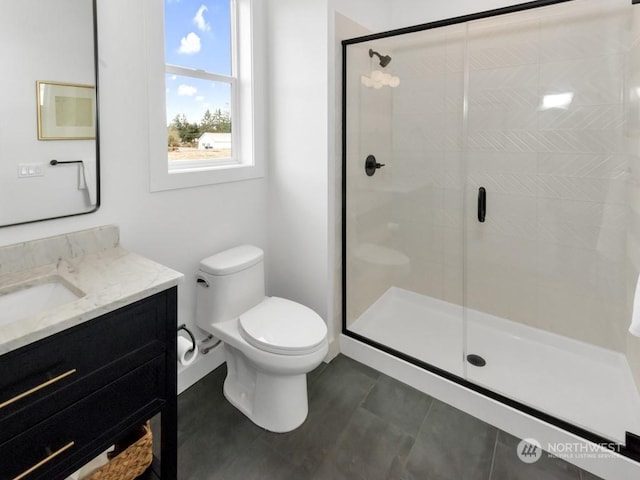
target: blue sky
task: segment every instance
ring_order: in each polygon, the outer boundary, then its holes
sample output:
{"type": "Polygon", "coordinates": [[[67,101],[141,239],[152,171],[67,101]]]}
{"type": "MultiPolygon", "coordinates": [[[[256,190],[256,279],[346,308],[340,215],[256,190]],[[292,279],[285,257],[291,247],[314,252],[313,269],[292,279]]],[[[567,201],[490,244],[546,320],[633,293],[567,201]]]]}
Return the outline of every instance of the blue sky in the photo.
{"type": "MultiPolygon", "coordinates": [[[[184,67],[204,70],[210,72],[231,75],[230,26],[229,18],[230,0],[165,0],[165,55],[166,63],[184,67]]],[[[187,77],[167,75],[166,79],[167,95],[167,118],[169,123],[177,114],[185,114],[189,122],[199,122],[207,108],[212,112],[219,108],[223,110],[229,110],[230,92],[229,84],[210,82],[187,77]]]]}

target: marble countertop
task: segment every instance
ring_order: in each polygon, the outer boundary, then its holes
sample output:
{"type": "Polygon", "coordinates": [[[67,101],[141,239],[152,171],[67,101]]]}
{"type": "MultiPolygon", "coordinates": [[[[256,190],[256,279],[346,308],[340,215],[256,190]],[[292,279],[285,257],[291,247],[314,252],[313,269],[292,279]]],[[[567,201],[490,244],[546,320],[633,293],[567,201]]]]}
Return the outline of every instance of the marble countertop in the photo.
{"type": "Polygon", "coordinates": [[[182,274],[162,265],[126,250],[118,245],[108,248],[67,258],[59,258],[55,262],[0,275],[0,290],[12,285],[57,275],[86,294],[76,300],[37,313],[10,323],[0,324],[0,355],[84,322],[177,285],[184,278],[182,274]]]}

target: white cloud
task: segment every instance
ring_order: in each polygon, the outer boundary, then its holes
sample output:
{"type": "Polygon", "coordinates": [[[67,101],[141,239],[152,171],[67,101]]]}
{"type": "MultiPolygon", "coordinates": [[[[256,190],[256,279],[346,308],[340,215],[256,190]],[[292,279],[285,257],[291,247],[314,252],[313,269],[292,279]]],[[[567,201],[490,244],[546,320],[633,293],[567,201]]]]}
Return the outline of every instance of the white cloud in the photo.
{"type": "Polygon", "coordinates": [[[197,88],[193,86],[181,84],[178,88],[178,95],[181,96],[193,96],[196,92],[197,94],[197,88]]]}
{"type": "Polygon", "coordinates": [[[193,32],[190,32],[187,36],[182,38],[180,43],[179,53],[188,54],[193,54],[199,52],[201,48],[201,42],[199,36],[193,32]]]}
{"type": "Polygon", "coordinates": [[[177,75],[172,75],[171,78],[171,80],[175,80],[177,79],[177,75]]]}
{"type": "Polygon", "coordinates": [[[211,28],[210,23],[206,22],[203,15],[208,9],[205,5],[201,5],[193,19],[193,23],[196,25],[199,30],[204,31],[209,31],[211,28]]]}
{"type": "Polygon", "coordinates": [[[196,101],[200,101],[199,102],[204,100],[206,98],[203,96],[196,96],[195,99],[196,101]]]}

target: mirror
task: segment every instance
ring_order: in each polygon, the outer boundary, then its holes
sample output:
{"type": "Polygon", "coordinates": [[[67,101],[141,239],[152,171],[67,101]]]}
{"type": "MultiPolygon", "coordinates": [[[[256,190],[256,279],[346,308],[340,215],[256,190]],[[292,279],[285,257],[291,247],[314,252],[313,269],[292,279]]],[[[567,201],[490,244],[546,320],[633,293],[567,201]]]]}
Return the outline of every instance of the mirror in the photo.
{"type": "Polygon", "coordinates": [[[97,44],[95,0],[0,0],[0,59],[4,67],[0,85],[0,111],[3,116],[0,131],[0,227],[94,212],[100,206],[97,92],[97,44]]]}

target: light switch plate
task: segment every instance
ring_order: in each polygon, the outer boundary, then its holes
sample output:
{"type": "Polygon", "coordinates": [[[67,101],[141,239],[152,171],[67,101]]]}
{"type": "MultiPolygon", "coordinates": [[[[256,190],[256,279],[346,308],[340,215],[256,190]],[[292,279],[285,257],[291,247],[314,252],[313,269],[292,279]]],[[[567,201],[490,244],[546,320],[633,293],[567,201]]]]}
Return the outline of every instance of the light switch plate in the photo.
{"type": "Polygon", "coordinates": [[[19,163],[18,166],[18,178],[34,177],[43,176],[45,171],[43,163],[19,163]]]}

